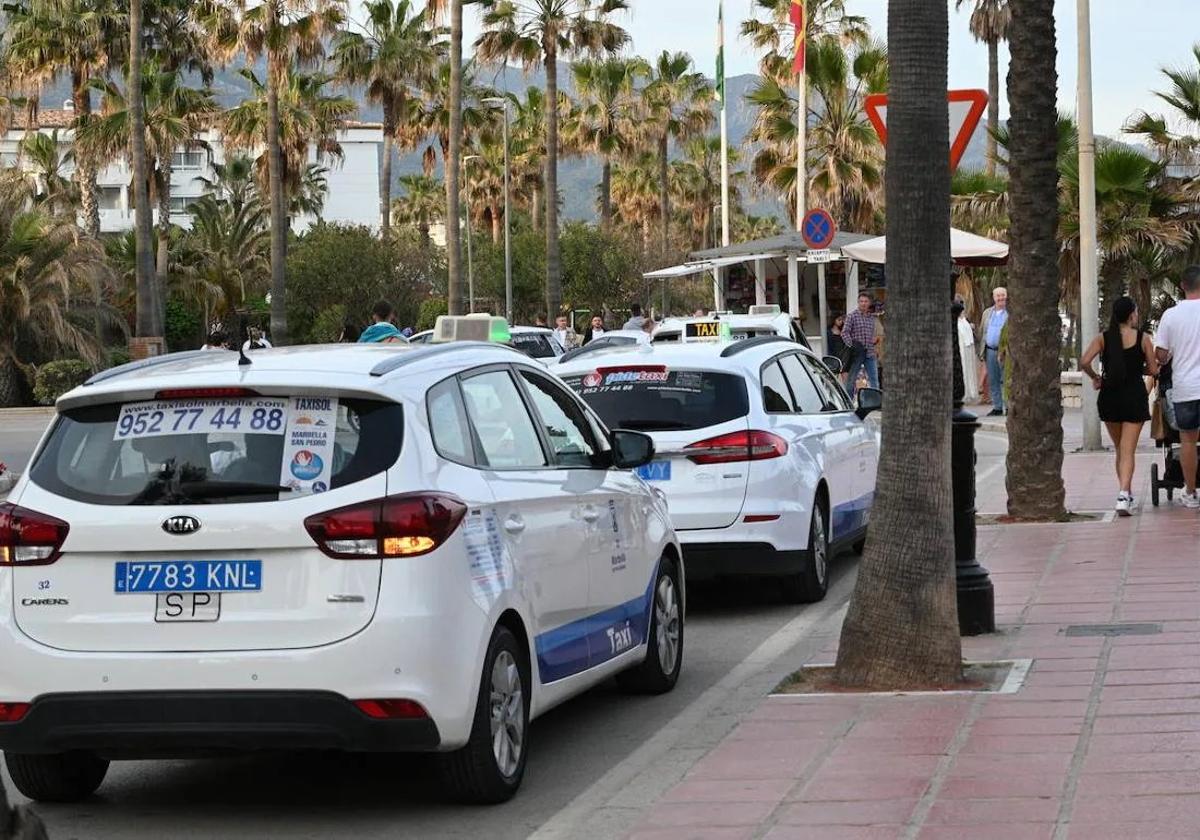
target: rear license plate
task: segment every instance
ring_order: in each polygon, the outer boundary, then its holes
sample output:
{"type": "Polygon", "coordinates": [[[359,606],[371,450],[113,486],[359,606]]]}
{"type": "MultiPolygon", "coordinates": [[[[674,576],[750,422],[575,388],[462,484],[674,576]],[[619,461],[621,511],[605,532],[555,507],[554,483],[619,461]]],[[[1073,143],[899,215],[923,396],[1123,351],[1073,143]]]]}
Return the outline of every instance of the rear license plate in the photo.
{"type": "Polygon", "coordinates": [[[205,592],[173,592],[171,593],[158,593],[155,616],[155,622],[216,622],[220,615],[221,594],[205,592]]]}
{"type": "Polygon", "coordinates": [[[669,481],[671,478],[671,461],[654,461],[637,468],[637,474],[646,481],[669,481]]]}
{"type": "Polygon", "coordinates": [[[114,592],[119,593],[235,592],[262,591],[262,560],[197,560],[184,562],[164,561],[123,561],[115,563],[115,577],[114,592]]]}

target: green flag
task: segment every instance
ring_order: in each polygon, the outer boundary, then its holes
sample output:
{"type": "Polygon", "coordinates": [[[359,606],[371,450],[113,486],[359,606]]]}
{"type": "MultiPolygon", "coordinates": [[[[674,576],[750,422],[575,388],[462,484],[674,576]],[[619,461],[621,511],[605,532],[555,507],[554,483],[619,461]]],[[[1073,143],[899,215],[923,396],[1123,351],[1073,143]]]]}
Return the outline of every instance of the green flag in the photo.
{"type": "Polygon", "coordinates": [[[718,27],[718,46],[716,68],[716,82],[715,86],[716,100],[723,105],[725,100],[724,44],[723,9],[723,0],[719,4],[718,27]]]}

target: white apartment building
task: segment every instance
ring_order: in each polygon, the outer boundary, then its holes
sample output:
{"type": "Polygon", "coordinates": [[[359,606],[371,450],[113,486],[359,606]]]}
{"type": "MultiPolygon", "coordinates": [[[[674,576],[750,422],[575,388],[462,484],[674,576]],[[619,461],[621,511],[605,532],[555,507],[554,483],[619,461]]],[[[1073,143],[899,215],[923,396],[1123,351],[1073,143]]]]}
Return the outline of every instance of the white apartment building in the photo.
{"type": "MultiPolygon", "coordinates": [[[[366,225],[377,229],[380,223],[378,198],[382,128],[380,123],[350,122],[336,135],[344,155],[342,160],[319,161],[327,170],[328,192],[321,218],[328,222],[366,225]]],[[[212,179],[214,173],[211,165],[224,163],[227,155],[219,129],[211,128],[199,135],[197,147],[177,150],[174,154],[170,202],[172,222],[188,228],[191,219],[185,208],[205,193],[202,178],[212,179]]],[[[132,229],[134,225],[131,196],[131,174],[127,161],[122,159],[109,165],[98,173],[101,232],[118,232],[132,229]]],[[[57,129],[59,145],[68,148],[73,141],[74,110],[68,100],[62,109],[39,110],[37,131],[50,136],[57,129]]],[[[25,114],[20,112],[0,141],[0,166],[11,167],[19,163],[19,144],[26,135],[25,114]]],[[[292,230],[302,232],[315,222],[316,218],[304,216],[292,219],[292,230]]],[[[67,162],[61,173],[69,177],[74,167],[67,162]]],[[[315,150],[310,153],[310,162],[317,162],[315,150]]]]}

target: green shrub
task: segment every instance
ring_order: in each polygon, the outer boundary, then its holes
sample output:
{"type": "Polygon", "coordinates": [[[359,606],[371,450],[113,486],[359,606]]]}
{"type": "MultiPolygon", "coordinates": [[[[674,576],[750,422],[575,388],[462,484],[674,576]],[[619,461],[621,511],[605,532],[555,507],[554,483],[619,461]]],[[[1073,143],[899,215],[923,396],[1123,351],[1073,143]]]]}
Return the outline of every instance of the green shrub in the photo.
{"type": "Polygon", "coordinates": [[[313,343],[332,343],[337,342],[342,332],[344,321],[346,317],[346,308],[344,304],[335,304],[321,310],[314,318],[311,329],[308,334],[309,340],[313,343]]]}
{"type": "Polygon", "coordinates": [[[169,351],[173,352],[198,348],[198,341],[203,329],[203,315],[196,308],[176,299],[167,300],[165,315],[164,336],[169,351]]]}
{"type": "Polygon", "coordinates": [[[125,347],[111,347],[107,349],[107,367],[110,368],[129,363],[131,361],[131,357],[128,351],[125,347]]]}
{"type": "Polygon", "coordinates": [[[37,369],[34,387],[34,397],[37,403],[43,405],[53,405],[62,394],[80,385],[91,375],[92,369],[87,363],[77,359],[65,359],[46,363],[37,369]]]}
{"type": "Polygon", "coordinates": [[[441,298],[429,298],[421,302],[417,322],[416,332],[432,329],[435,325],[437,317],[448,314],[448,306],[446,300],[441,298]]]}

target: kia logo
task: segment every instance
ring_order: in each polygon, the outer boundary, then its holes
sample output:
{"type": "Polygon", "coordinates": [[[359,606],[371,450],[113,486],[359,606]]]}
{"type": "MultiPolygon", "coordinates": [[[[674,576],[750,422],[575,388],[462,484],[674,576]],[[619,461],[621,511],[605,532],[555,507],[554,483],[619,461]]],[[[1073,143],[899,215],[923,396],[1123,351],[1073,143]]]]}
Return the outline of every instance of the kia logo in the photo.
{"type": "Polygon", "coordinates": [[[191,516],[174,516],[163,521],[161,528],[166,532],[175,535],[184,535],[193,533],[199,530],[201,526],[199,520],[191,516]]]}

